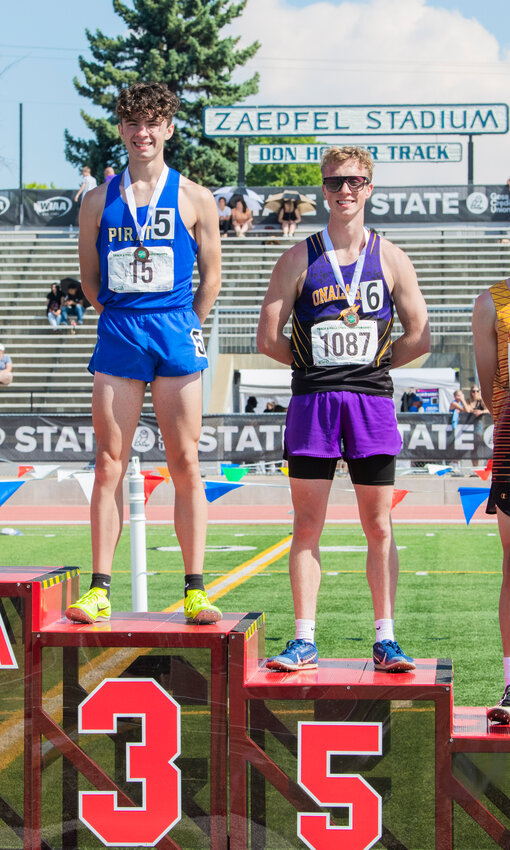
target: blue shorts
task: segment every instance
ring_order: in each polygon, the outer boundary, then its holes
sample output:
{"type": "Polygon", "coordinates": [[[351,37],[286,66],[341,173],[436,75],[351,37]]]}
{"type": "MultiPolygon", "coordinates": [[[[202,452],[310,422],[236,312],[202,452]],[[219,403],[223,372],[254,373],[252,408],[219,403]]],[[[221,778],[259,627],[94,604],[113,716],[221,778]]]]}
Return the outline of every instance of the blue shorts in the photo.
{"type": "Polygon", "coordinates": [[[356,459],[379,455],[398,455],[402,446],[402,440],[398,430],[393,398],[345,391],[341,392],[327,391],[293,396],[288,407],[285,435],[285,456],[302,455],[311,457],[356,459]]]}
{"type": "Polygon", "coordinates": [[[88,367],[91,373],[99,372],[120,377],[140,380],[150,384],[156,376],[173,377],[196,373],[207,368],[208,362],[200,322],[192,308],[159,312],[123,309],[104,309],[99,317],[97,343],[88,367]]]}

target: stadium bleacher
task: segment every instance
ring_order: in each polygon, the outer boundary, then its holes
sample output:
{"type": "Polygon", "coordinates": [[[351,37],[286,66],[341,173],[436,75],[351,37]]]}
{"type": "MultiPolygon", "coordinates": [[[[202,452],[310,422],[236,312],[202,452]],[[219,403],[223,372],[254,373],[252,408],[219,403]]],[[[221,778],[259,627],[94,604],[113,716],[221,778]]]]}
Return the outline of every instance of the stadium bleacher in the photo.
{"type": "MultiPolygon", "coordinates": [[[[89,412],[92,381],[86,367],[95,342],[97,316],[91,308],[86,311],[84,325],[73,334],[66,326],[58,333],[53,332],[46,318],[46,296],[51,284],[65,277],[79,277],[77,232],[14,230],[0,230],[0,339],[13,359],[15,380],[8,388],[2,389],[1,407],[4,412],[89,412]]],[[[509,274],[510,244],[502,237],[501,228],[489,229],[485,226],[458,228],[378,228],[379,232],[403,248],[413,261],[429,308],[433,352],[465,351],[471,363],[471,313],[474,299],[483,289],[509,274]]],[[[276,231],[256,231],[243,240],[231,238],[222,241],[222,289],[218,299],[216,320],[220,353],[248,356],[256,354],[256,332],[259,310],[273,266],[280,254],[293,243],[288,239],[281,239],[276,231]]],[[[203,329],[208,340],[213,320],[212,314],[203,329]]],[[[295,238],[303,239],[307,232],[301,229],[295,238]]],[[[147,393],[145,407],[150,410],[150,397],[147,393]]],[[[400,332],[397,320],[394,332],[400,332]]]]}

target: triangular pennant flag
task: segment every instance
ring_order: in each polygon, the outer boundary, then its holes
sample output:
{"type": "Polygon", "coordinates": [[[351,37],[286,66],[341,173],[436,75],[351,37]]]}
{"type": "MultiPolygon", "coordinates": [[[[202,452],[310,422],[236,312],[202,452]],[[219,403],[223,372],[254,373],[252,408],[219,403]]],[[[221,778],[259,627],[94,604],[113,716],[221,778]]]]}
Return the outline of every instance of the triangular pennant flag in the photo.
{"type": "Polygon", "coordinates": [[[18,478],[22,477],[22,476],[28,472],[33,470],[35,468],[31,465],[19,465],[18,468],[18,478]]]}
{"type": "Polygon", "coordinates": [[[452,471],[451,467],[438,464],[434,464],[428,463],[427,467],[429,474],[435,474],[439,476],[445,475],[447,473],[452,471]]]}
{"type": "Polygon", "coordinates": [[[164,476],[147,471],[141,470],[142,474],[144,478],[144,487],[145,505],[147,502],[155,488],[166,480],[164,476]]]}
{"type": "Polygon", "coordinates": [[[288,467],[280,467],[279,471],[285,475],[285,476],[289,477],[289,472],[288,467]]]}
{"type": "Polygon", "coordinates": [[[221,463],[220,466],[221,474],[224,475],[226,470],[230,469],[239,468],[241,464],[233,463],[221,463]]]}
{"type": "Polygon", "coordinates": [[[54,471],[59,469],[58,465],[39,464],[38,466],[37,464],[32,467],[32,477],[35,479],[43,479],[49,476],[54,471]]]}
{"type": "Polygon", "coordinates": [[[238,481],[247,474],[249,470],[246,468],[239,467],[235,468],[226,468],[222,471],[228,481],[238,481]]]}
{"type": "Polygon", "coordinates": [[[0,505],[4,504],[22,485],[26,483],[26,481],[0,481],[0,505]]]}
{"type": "Polygon", "coordinates": [[[86,497],[90,505],[92,492],[95,477],[94,474],[88,473],[82,473],[76,474],[76,472],[74,476],[80,485],[86,497]]]}
{"type": "Polygon", "coordinates": [[[391,510],[402,501],[408,493],[409,491],[402,489],[394,489],[392,499],[391,510]]]}
{"type": "Polygon", "coordinates": [[[487,463],[486,467],[482,470],[474,469],[475,474],[479,476],[483,480],[487,480],[491,474],[492,470],[493,460],[494,459],[490,458],[487,463]]]}
{"type": "Polygon", "coordinates": [[[171,478],[168,467],[164,466],[165,467],[156,467],[157,472],[163,477],[165,481],[169,482],[171,478]]]}
{"type": "Polygon", "coordinates": [[[69,478],[73,477],[81,472],[81,470],[75,469],[68,469],[58,468],[57,473],[57,480],[60,484],[60,482],[69,478]]]}
{"type": "Polygon", "coordinates": [[[466,487],[459,487],[458,492],[460,496],[463,510],[467,524],[469,525],[469,522],[479,506],[486,500],[490,492],[490,488],[466,487]]]}
{"type": "Polygon", "coordinates": [[[206,481],[204,483],[207,502],[211,502],[219,498],[227,493],[244,485],[236,483],[229,483],[206,481]]]}

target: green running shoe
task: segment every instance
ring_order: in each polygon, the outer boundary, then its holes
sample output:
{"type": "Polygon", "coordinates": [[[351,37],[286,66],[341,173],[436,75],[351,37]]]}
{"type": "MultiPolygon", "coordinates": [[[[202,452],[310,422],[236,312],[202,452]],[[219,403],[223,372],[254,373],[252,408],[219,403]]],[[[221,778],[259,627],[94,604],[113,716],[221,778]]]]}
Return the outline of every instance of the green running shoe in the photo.
{"type": "Polygon", "coordinates": [[[185,598],[184,607],[184,611],[186,618],[190,623],[201,624],[213,624],[222,619],[222,613],[219,608],[211,604],[205,591],[196,589],[189,590],[185,598]]]}
{"type": "Polygon", "coordinates": [[[93,587],[74,603],[67,608],[65,613],[67,618],[75,622],[89,624],[109,620],[111,616],[111,605],[104,588],[93,587]]]}

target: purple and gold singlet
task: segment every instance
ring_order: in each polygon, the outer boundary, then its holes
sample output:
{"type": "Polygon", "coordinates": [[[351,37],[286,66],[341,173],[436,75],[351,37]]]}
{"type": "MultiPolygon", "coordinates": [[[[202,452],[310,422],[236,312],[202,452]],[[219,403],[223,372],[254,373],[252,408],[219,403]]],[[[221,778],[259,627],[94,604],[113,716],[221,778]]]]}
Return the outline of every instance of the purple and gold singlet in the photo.
{"type": "MultiPolygon", "coordinates": [[[[294,357],[292,384],[293,395],[332,391],[346,391],[392,397],[393,385],[389,374],[394,304],[381,268],[380,255],[380,236],[369,231],[365,259],[354,302],[358,321],[353,327],[345,323],[340,313],[350,306],[336,279],[327,255],[322,232],[307,238],[308,258],[308,270],[302,291],[294,304],[292,327],[292,350],[294,357]]],[[[356,263],[340,267],[347,288],[352,280],[356,263]]]]}

